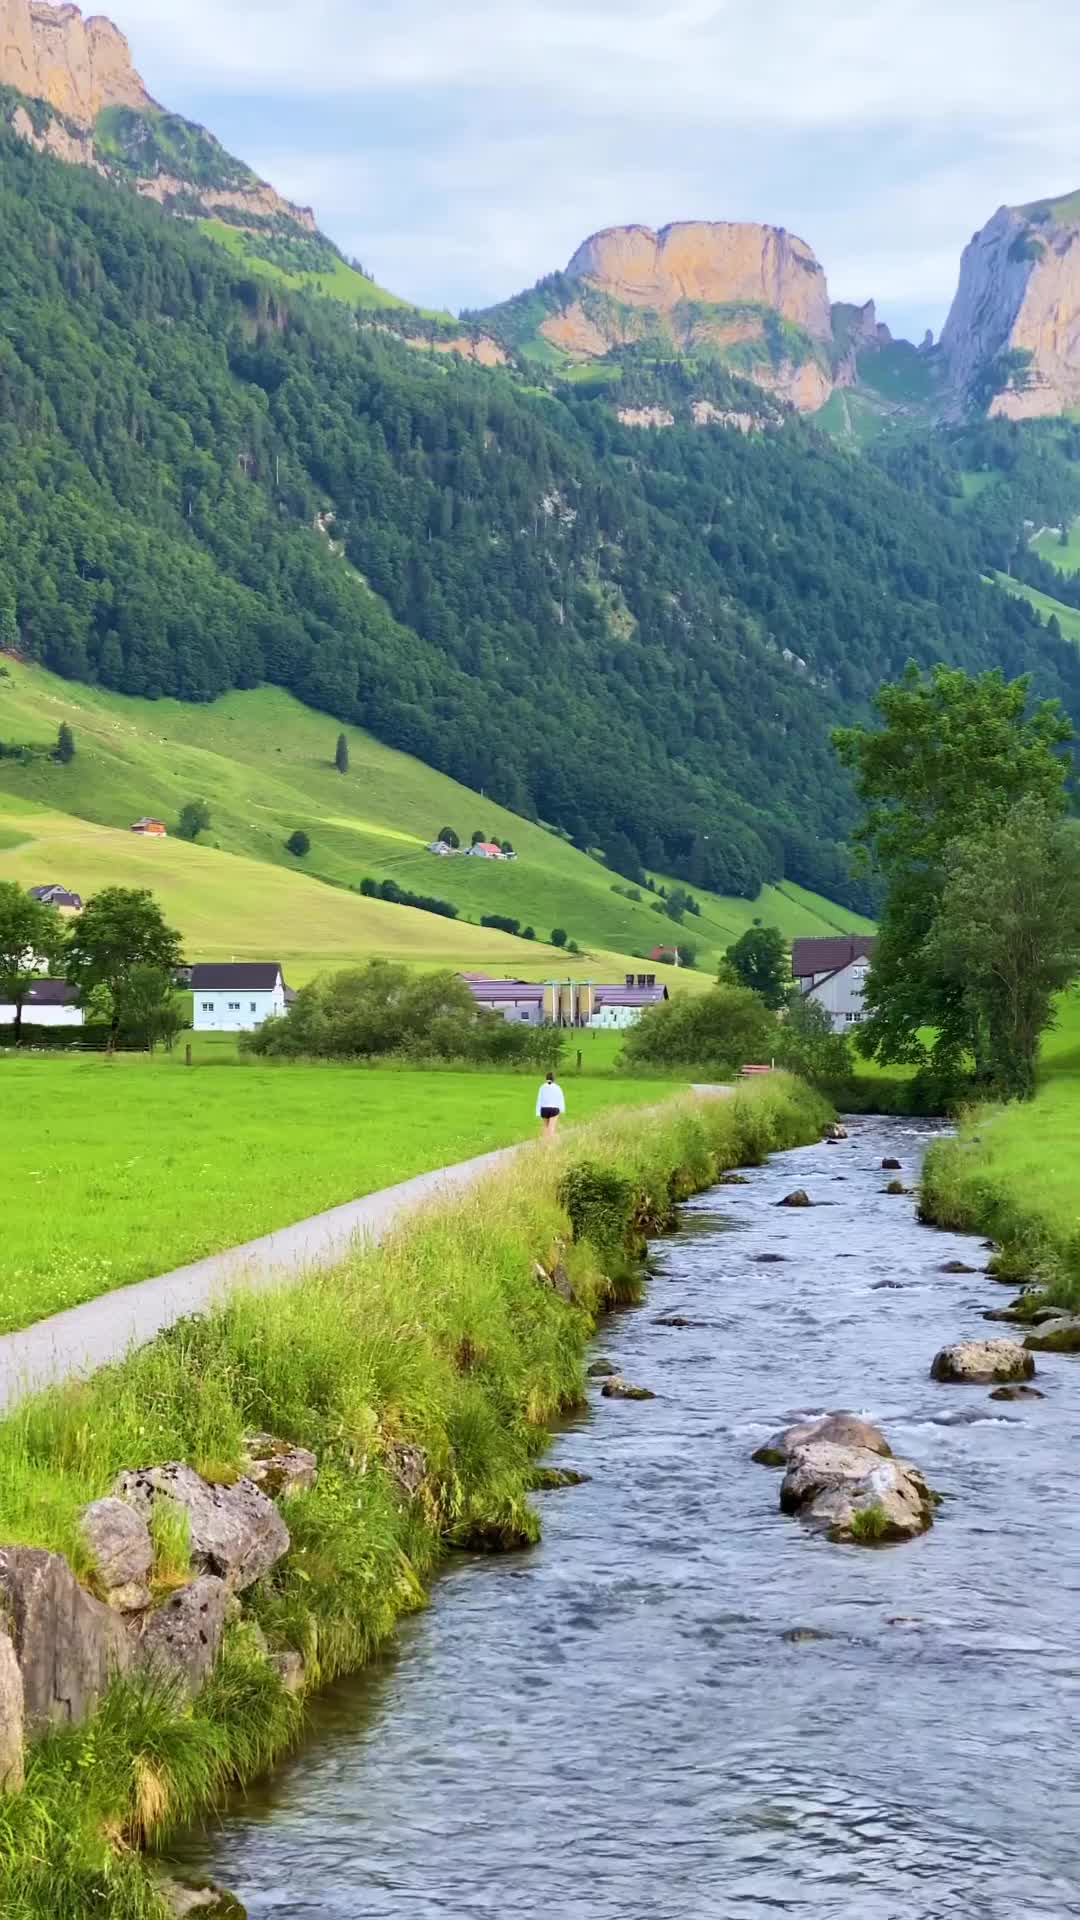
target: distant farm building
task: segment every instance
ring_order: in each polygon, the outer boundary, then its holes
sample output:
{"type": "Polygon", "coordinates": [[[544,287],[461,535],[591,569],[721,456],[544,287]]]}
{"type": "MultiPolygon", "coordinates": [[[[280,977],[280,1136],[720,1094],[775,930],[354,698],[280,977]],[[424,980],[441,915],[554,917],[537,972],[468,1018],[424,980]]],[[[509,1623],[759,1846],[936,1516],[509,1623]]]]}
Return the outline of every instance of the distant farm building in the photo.
{"type": "Polygon", "coordinates": [[[233,1033],[255,1031],[270,1017],[283,1015],[290,1001],[280,965],[276,963],[195,964],[190,971],[193,996],[193,1029],[199,1032],[233,1033]]]}
{"type": "Polygon", "coordinates": [[[448,842],[438,840],[428,844],[427,851],[438,857],[445,857],[452,856],[455,850],[448,842]]]}
{"type": "Polygon", "coordinates": [[[142,836],[155,838],[162,837],[167,837],[167,829],[164,823],[156,818],[144,817],[131,824],[131,831],[142,836]]]}
{"type": "Polygon", "coordinates": [[[845,1032],[863,1022],[865,983],[876,944],[875,937],[855,935],[796,939],[793,944],[792,973],[802,995],[822,1006],[830,1015],[834,1032],[845,1032]]]}
{"type": "Polygon", "coordinates": [[[55,908],[62,916],[69,917],[81,913],[83,906],[82,897],[59,884],[51,884],[30,888],[30,895],[42,904],[55,908]]]}
{"type": "Polygon", "coordinates": [[[502,848],[495,842],[478,842],[469,848],[467,852],[469,857],[482,858],[492,860],[501,860],[505,858],[502,848]]]}
{"type": "MultiPolygon", "coordinates": [[[[25,1026],[80,1027],[84,1026],[84,1014],[78,1003],[78,993],[74,986],[63,980],[45,978],[36,980],[23,1001],[22,1020],[25,1026]]],[[[0,1026],[14,1025],[16,1018],[16,1009],[13,1003],[0,1003],[0,1026]]]]}
{"type": "Polygon", "coordinates": [[[510,1021],[567,1028],[626,1029],[636,1024],[645,1009],[669,999],[667,987],[657,985],[654,976],[627,976],[622,985],[608,985],[585,981],[551,981],[541,983],[501,979],[466,973],[461,976],[477,1005],[510,1021]]]}

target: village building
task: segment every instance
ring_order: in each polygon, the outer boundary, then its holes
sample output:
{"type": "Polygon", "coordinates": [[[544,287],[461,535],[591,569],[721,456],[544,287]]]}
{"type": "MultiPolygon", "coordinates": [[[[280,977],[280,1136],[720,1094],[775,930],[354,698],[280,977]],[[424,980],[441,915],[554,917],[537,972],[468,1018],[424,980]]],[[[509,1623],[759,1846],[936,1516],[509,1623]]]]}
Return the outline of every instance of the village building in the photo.
{"type": "Polygon", "coordinates": [[[461,976],[478,1007],[501,1014],[507,1021],[527,1023],[532,1026],[557,1026],[565,1028],[625,1029],[635,1025],[646,1008],[669,999],[667,988],[656,984],[654,975],[627,975],[622,986],[571,980],[540,983],[491,978],[473,973],[461,976]]]}
{"type": "Polygon", "coordinates": [[[480,858],[492,860],[501,860],[505,858],[502,848],[495,842],[477,842],[468,849],[467,853],[469,857],[480,858]]]}
{"type": "MultiPolygon", "coordinates": [[[[43,978],[34,982],[23,1001],[22,1022],[24,1026],[77,1028],[85,1025],[85,1016],[78,1002],[77,988],[63,980],[43,978]]],[[[13,1002],[0,1002],[0,1026],[13,1026],[16,1020],[16,1009],[13,1002]]]]}
{"type": "Polygon", "coordinates": [[[134,833],[147,837],[156,838],[167,837],[167,828],[163,822],[153,817],[144,817],[132,824],[130,830],[134,833]]]}
{"type": "Polygon", "coordinates": [[[865,985],[876,942],[873,936],[854,935],[796,939],[793,944],[792,973],[802,996],[822,1006],[830,1015],[834,1032],[846,1033],[863,1022],[865,985]]]}
{"type": "Polygon", "coordinates": [[[83,903],[80,895],[59,884],[50,884],[30,888],[30,896],[43,904],[54,908],[64,917],[72,917],[82,913],[83,903]]]}
{"type": "Polygon", "coordinates": [[[291,999],[279,963],[204,963],[194,965],[190,971],[193,996],[193,1029],[198,1032],[234,1033],[255,1031],[269,1018],[284,1014],[291,999]]]}
{"type": "Polygon", "coordinates": [[[592,1001],[591,1008],[579,1023],[593,1029],[626,1030],[636,1025],[645,1011],[668,1000],[669,994],[666,986],[654,984],[632,984],[633,977],[628,975],[625,986],[596,986],[591,988],[592,1001]]]}

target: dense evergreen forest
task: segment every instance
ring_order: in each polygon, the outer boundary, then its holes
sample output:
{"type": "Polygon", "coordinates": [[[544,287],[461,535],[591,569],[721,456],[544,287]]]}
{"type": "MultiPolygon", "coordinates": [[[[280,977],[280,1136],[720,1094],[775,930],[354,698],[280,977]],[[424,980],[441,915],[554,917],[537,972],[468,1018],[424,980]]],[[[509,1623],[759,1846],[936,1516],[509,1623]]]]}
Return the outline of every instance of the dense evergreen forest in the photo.
{"type": "Polygon", "coordinates": [[[267,679],[584,842],[627,848],[697,884],[747,894],[781,873],[861,906],[867,894],[847,873],[848,786],[829,749],[829,730],[909,660],[1035,671],[1038,686],[1080,716],[1080,654],[1041,627],[1028,607],[983,583],[980,544],[937,474],[891,473],[841,450],[800,421],[760,435],[685,427],[649,432],[620,426],[604,390],[533,391],[521,380],[415,350],[333,304],[281,295],[157,208],[0,134],[0,641],[68,676],[138,694],[204,700],[267,679]]]}

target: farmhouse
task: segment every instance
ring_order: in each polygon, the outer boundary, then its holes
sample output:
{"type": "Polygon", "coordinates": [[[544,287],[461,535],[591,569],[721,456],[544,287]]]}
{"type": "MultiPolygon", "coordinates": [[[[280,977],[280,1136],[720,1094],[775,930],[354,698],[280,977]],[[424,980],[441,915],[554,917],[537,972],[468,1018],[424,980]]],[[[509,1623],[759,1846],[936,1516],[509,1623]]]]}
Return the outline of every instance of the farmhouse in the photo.
{"type": "MultiPolygon", "coordinates": [[[[79,1027],[84,1026],[84,1014],[78,1003],[77,989],[64,980],[44,978],[34,982],[23,1002],[22,1020],[26,1026],[79,1027]]],[[[0,1026],[9,1026],[15,1023],[16,1009],[13,1003],[0,1002],[0,1026]]]]}
{"type": "Polygon", "coordinates": [[[842,1033],[861,1023],[864,1017],[863,1002],[867,974],[877,941],[871,936],[834,936],[822,938],[799,938],[793,942],[792,973],[803,997],[817,1002],[830,1014],[834,1032],[842,1033]]]}
{"type": "Polygon", "coordinates": [[[194,1031],[224,1033],[254,1031],[270,1017],[283,1015],[290,1000],[279,963],[250,963],[197,963],[191,970],[194,1009],[193,1025],[194,1031]]]}
{"type": "Polygon", "coordinates": [[[480,858],[492,860],[501,860],[505,858],[502,848],[494,842],[478,842],[467,849],[468,857],[480,858]]]}
{"type": "Polygon", "coordinates": [[[30,888],[30,896],[42,904],[55,908],[63,917],[71,917],[80,914],[84,905],[81,896],[58,884],[50,884],[30,888]]]}
{"type": "Polygon", "coordinates": [[[131,824],[131,831],[142,836],[154,838],[167,837],[167,829],[163,821],[150,817],[144,817],[131,824]]]}
{"type": "Polygon", "coordinates": [[[654,975],[627,975],[622,986],[570,980],[539,983],[493,978],[475,973],[460,975],[479,1007],[501,1014],[508,1021],[573,1028],[625,1029],[636,1024],[645,1008],[669,999],[667,988],[656,984],[654,975]]]}

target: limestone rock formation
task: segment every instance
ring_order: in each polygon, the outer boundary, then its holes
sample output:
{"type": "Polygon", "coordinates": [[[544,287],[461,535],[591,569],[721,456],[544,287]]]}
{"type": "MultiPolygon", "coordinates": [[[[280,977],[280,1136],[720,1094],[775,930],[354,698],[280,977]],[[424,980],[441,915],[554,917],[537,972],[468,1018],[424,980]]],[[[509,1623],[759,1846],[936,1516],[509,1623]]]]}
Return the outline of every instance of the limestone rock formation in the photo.
{"type": "Polygon", "coordinates": [[[193,1567],[222,1578],[230,1592],[241,1592],[262,1576],[289,1550],[289,1533],[275,1505],[249,1480],[241,1479],[230,1487],[210,1486],[190,1467],[179,1462],[121,1474],[115,1486],[116,1495],[148,1519],[159,1502],[169,1503],[187,1514],[193,1567]]]}
{"type": "Polygon", "coordinates": [[[1061,413],[1080,404],[1080,193],[1019,208],[1001,207],[971,241],[962,257],[958,290],[939,343],[958,402],[1017,420],[1061,413]]]}
{"type": "Polygon", "coordinates": [[[931,1367],[931,1377],[941,1382],[990,1385],[1030,1379],[1034,1375],[1035,1365],[1032,1355],[1016,1342],[1006,1339],[964,1341],[942,1349],[935,1357],[931,1367]]]}
{"type": "Polygon", "coordinates": [[[138,1642],[138,1661],[141,1668],[166,1680],[177,1682],[184,1691],[194,1696],[210,1676],[218,1656],[225,1627],[229,1591],[224,1580],[211,1575],[205,1575],[178,1591],[145,1617],[138,1642]]]}
{"type": "Polygon", "coordinates": [[[271,220],[308,235],[316,234],[314,214],[289,202],[242,164],[232,159],[207,131],[166,112],[150,95],[136,69],[125,36],[103,16],[84,17],[77,5],[50,5],[47,0],[0,0],[0,83],[53,110],[48,117],[17,104],[10,116],[11,128],[37,148],[66,161],[88,165],[172,209],[207,216],[223,215],[231,224],[257,231],[271,220]],[[184,152],[197,153],[200,162],[188,172],[180,164],[184,152]],[[122,117],[105,129],[101,118],[110,110],[122,110],[122,117]]]}
{"type": "Polygon", "coordinates": [[[246,1437],[247,1478],[272,1499],[287,1498],[296,1493],[312,1490],[318,1481],[318,1464],[316,1455],[310,1450],[278,1439],[270,1435],[261,1433],[246,1437]]]}
{"type": "Polygon", "coordinates": [[[46,1731],[51,1724],[80,1724],[100,1701],[113,1677],[131,1670],[134,1645],[119,1616],[82,1589],[64,1557],[40,1549],[0,1548],[0,1613],[6,1620],[22,1678],[26,1732],[32,1736],[46,1731]]]}
{"type": "Polygon", "coordinates": [[[616,227],[594,234],[576,251],[567,268],[568,277],[582,280],[624,305],[667,312],[684,303],[766,306],[823,343],[832,340],[832,318],[824,272],[807,243],[781,228],[745,223],[717,222],[678,222],[656,232],[645,226],[616,227]]]}
{"type": "Polygon", "coordinates": [[[93,1503],[84,1510],[80,1520],[80,1535],[92,1561],[107,1604],[117,1612],[135,1612],[150,1605],[149,1581],[153,1562],[153,1548],[147,1522],[125,1502],[116,1498],[106,1498],[93,1503]]]}
{"type": "Polygon", "coordinates": [[[22,1677],[14,1645],[6,1628],[0,1625],[0,1795],[18,1791],[24,1783],[24,1705],[22,1677]]]}

